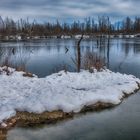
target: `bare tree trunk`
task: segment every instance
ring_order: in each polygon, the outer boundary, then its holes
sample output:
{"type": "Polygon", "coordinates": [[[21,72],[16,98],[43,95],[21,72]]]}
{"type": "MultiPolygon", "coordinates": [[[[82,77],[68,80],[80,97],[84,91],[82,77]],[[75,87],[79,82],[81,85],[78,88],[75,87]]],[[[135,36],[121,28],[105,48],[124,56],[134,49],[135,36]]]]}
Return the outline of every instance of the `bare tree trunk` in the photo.
{"type": "Polygon", "coordinates": [[[109,59],[110,53],[110,34],[108,39],[107,46],[107,67],[109,70],[109,64],[110,62],[109,63],[110,59],[109,61],[110,57],[109,59]]]}
{"type": "Polygon", "coordinates": [[[83,38],[83,33],[77,44],[77,72],[80,72],[81,64],[81,51],[80,44],[83,38]]]}
{"type": "Polygon", "coordinates": [[[110,51],[110,29],[111,29],[109,21],[109,16],[108,19],[108,36],[107,49],[107,67],[109,70],[109,65],[110,61],[109,63],[110,59],[109,61],[110,57],[109,59],[110,51]]]}

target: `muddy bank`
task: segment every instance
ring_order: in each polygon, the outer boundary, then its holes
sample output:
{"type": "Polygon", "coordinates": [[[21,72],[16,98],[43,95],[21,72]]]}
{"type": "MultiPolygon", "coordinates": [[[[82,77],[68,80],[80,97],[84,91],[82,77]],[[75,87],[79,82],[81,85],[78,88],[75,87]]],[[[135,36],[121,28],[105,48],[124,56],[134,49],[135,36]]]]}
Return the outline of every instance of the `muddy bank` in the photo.
{"type": "Polygon", "coordinates": [[[6,140],[7,138],[6,139],[7,135],[7,130],[5,129],[0,129],[0,140],[6,140]]]}
{"type": "Polygon", "coordinates": [[[7,130],[11,128],[11,127],[18,126],[35,126],[41,124],[47,124],[56,123],[58,121],[63,120],[67,118],[69,118],[73,116],[73,113],[66,113],[61,111],[45,112],[44,112],[40,114],[31,113],[27,112],[21,112],[17,111],[16,116],[13,117],[5,121],[4,122],[5,126],[1,126],[0,130],[4,129],[7,130]]]}

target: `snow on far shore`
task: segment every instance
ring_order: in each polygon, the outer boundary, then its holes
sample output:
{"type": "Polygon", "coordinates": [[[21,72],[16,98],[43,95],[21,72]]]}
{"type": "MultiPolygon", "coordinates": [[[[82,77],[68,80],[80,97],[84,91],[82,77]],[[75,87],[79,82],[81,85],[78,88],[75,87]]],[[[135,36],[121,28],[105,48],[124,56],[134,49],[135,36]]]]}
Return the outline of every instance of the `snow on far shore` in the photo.
{"type": "Polygon", "coordinates": [[[138,79],[131,75],[116,73],[112,72],[108,70],[105,70],[101,72],[90,73],[84,70],[79,73],[74,73],[61,71],[58,73],[53,74],[44,78],[36,78],[38,77],[31,78],[27,77],[23,77],[23,72],[16,72],[13,68],[8,68],[10,72],[10,75],[6,75],[6,72],[2,72],[4,68],[0,68],[0,123],[16,114],[16,110],[21,111],[25,111],[37,113],[41,113],[45,111],[63,110],[65,112],[78,112],[86,105],[91,105],[97,103],[97,102],[110,103],[115,105],[120,103],[124,95],[123,91],[128,94],[132,93],[136,89],[138,89],[138,86],[136,82],[140,83],[140,79],[138,79]]]}

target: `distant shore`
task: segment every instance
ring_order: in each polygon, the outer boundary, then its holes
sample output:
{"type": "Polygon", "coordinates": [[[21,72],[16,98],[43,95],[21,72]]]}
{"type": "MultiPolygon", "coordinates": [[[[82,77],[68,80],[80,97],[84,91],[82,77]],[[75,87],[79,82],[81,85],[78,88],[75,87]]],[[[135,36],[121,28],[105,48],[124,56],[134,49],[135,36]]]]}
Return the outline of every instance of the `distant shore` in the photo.
{"type": "MultiPolygon", "coordinates": [[[[44,36],[25,36],[23,37],[19,35],[15,35],[5,36],[1,37],[0,40],[1,42],[5,42],[14,41],[12,42],[19,41],[28,41],[32,40],[47,39],[51,39],[49,38],[56,39],[80,39],[81,35],[82,34],[79,34],[75,35],[60,35],[44,36]]],[[[118,38],[123,39],[136,38],[140,38],[140,34],[115,34],[109,35],[104,34],[100,35],[83,35],[83,39],[98,39],[96,40],[105,39],[111,39],[118,38]]]]}

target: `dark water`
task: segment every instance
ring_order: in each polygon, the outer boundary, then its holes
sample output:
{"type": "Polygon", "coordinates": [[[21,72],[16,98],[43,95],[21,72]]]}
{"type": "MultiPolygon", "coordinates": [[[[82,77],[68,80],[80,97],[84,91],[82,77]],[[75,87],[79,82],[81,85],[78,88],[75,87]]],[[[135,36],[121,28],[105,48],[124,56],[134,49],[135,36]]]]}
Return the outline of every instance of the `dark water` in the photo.
{"type": "MultiPolygon", "coordinates": [[[[138,93],[132,96],[127,99],[120,105],[110,110],[106,110],[99,112],[88,113],[83,115],[77,116],[70,120],[64,121],[60,123],[53,125],[45,125],[41,128],[15,128],[9,131],[7,135],[7,140],[87,140],[119,140],[125,140],[123,139],[132,140],[140,140],[140,91],[138,93]]],[[[0,64],[8,64],[14,67],[20,67],[25,70],[34,73],[40,77],[43,77],[59,71],[65,68],[70,71],[76,71],[76,67],[73,61],[76,55],[76,40],[68,39],[69,40],[51,39],[47,40],[43,40],[31,42],[0,43],[0,64]]],[[[109,46],[107,42],[102,43],[102,46],[97,48],[96,40],[84,40],[81,44],[81,48],[82,56],[89,52],[102,57],[107,67],[113,71],[123,73],[132,74],[140,78],[140,39],[111,39],[109,46]]]]}

